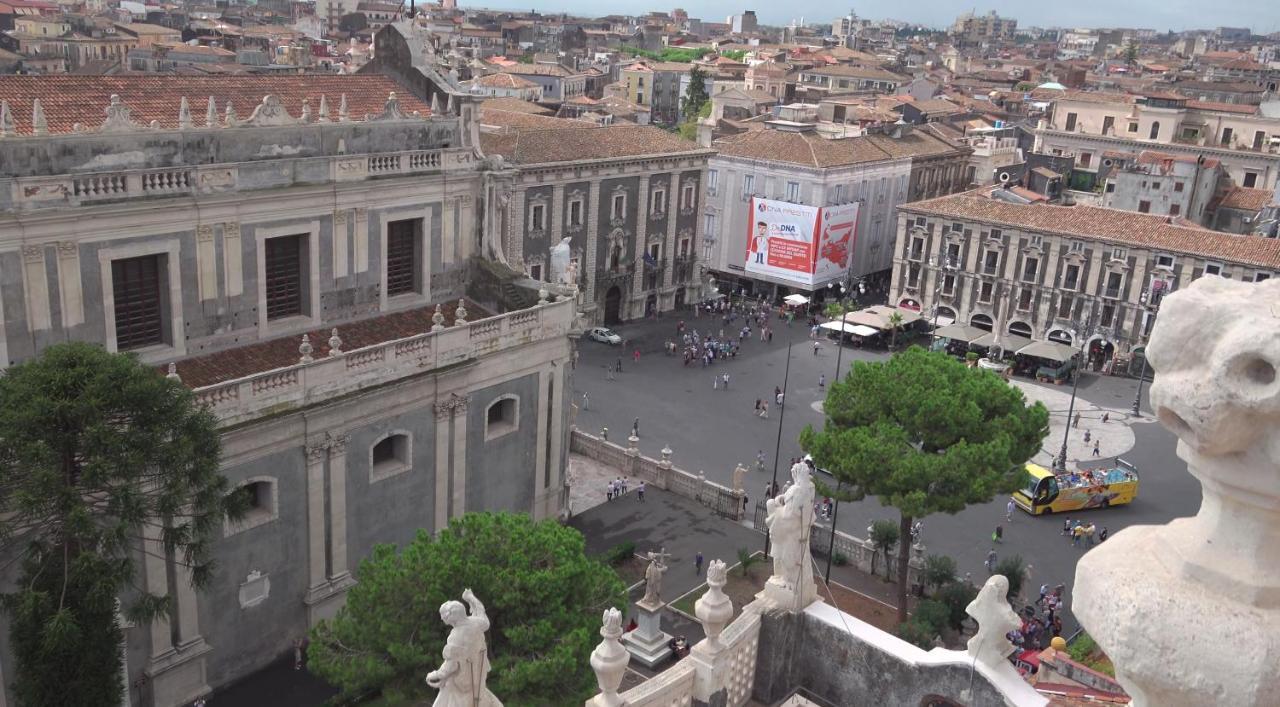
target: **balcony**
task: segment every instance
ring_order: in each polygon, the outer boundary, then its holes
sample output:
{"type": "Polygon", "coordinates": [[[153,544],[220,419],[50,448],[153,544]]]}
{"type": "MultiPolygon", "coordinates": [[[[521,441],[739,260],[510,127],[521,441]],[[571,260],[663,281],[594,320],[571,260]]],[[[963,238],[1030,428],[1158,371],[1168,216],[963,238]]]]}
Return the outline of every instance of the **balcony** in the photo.
{"type": "Polygon", "coordinates": [[[355,340],[360,332],[377,342],[330,355],[327,343],[328,329],[309,333],[313,360],[301,363],[297,350],[300,338],[279,339],[177,362],[177,374],[193,387],[198,402],[207,405],[222,425],[229,426],[286,410],[300,408],[341,395],[525,345],[531,341],[568,335],[575,319],[575,304],[567,299],[457,325],[450,313],[445,329],[430,331],[432,310],[427,307],[348,324],[348,338],[355,340]],[[382,340],[407,325],[424,333],[382,340]],[[227,373],[239,373],[241,368],[252,372],[226,380],[227,373]]]}

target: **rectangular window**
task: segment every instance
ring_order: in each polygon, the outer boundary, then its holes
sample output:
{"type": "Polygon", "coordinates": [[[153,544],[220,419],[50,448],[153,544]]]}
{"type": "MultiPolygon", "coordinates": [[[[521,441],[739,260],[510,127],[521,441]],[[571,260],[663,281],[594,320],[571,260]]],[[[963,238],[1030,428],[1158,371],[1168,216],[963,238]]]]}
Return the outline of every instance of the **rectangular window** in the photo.
{"type": "Polygon", "coordinates": [[[920,237],[913,237],[908,255],[909,260],[920,261],[923,257],[925,238],[920,237]]]}
{"type": "Polygon", "coordinates": [[[1160,190],[1161,186],[1161,182],[1157,181],[1153,181],[1151,185],[1151,189],[1154,190],[1160,190]]]}
{"type": "Polygon", "coordinates": [[[681,238],[679,245],[679,256],[686,259],[690,253],[690,246],[691,240],[688,238],[681,238]]]}
{"type": "Polygon", "coordinates": [[[1108,180],[1105,189],[1106,193],[1114,193],[1115,189],[1115,183],[1108,180]]]}
{"type": "Polygon", "coordinates": [[[611,218],[614,219],[619,219],[623,218],[626,206],[626,198],[624,194],[617,194],[613,196],[611,218]]]}
{"type": "Polygon", "coordinates": [[[712,169],[707,172],[707,194],[710,196],[715,196],[718,188],[718,170],[712,169]]]}
{"type": "Polygon", "coordinates": [[[681,198],[681,208],[686,209],[694,207],[696,198],[695,193],[695,184],[691,183],[687,183],[682,187],[681,198]]]}
{"type": "Polygon", "coordinates": [[[1117,298],[1120,296],[1123,283],[1123,275],[1120,273],[1112,272],[1108,274],[1104,292],[1104,296],[1110,298],[1117,298]]]}
{"type": "Polygon", "coordinates": [[[1076,253],[1083,253],[1085,249],[1085,245],[1083,241],[1072,241],[1070,245],[1071,252],[1076,253]]]}
{"type": "MultiPolygon", "coordinates": [[[[835,193],[833,203],[837,204],[841,204],[845,202],[845,184],[838,184],[835,188],[835,193]]],[[[917,219],[918,222],[923,219],[917,219]]]]}
{"type": "Polygon", "coordinates": [[[1169,215],[1176,216],[1180,215],[1180,205],[1176,204],[1172,204],[1170,206],[1169,215]]]}
{"type": "Polygon", "coordinates": [[[1266,272],[1256,272],[1254,278],[1254,282],[1260,282],[1271,279],[1271,274],[1266,272]]]}
{"type": "Polygon", "coordinates": [[[420,221],[416,219],[392,221],[387,224],[387,296],[394,296],[419,291],[418,262],[418,226],[420,221]]]}
{"type": "Polygon", "coordinates": [[[744,195],[749,196],[753,195],[755,192],[755,176],[748,174],[743,176],[743,191],[744,195]]]}
{"type": "Polygon", "coordinates": [[[1138,206],[1138,212],[1143,213],[1149,213],[1151,205],[1150,201],[1140,200],[1138,206]]]}
{"type": "Polygon", "coordinates": [[[1063,294],[1060,299],[1057,315],[1060,318],[1070,318],[1074,302],[1074,299],[1071,295],[1063,294]]]}
{"type": "Polygon", "coordinates": [[[998,251],[988,250],[984,253],[983,274],[988,275],[996,275],[998,267],[1000,254],[998,251]]]}
{"type": "Polygon", "coordinates": [[[920,265],[913,263],[908,266],[908,288],[918,288],[920,272],[920,265]]]}
{"type": "Polygon", "coordinates": [[[1222,273],[1222,263],[1205,263],[1204,275],[1209,275],[1220,276],[1222,273]]]}
{"type": "Polygon", "coordinates": [[[1176,182],[1174,185],[1174,192],[1183,192],[1184,188],[1184,183],[1180,182],[1176,182]]]}
{"type": "Polygon", "coordinates": [[[665,213],[666,209],[666,200],[665,202],[666,192],[662,188],[654,191],[652,195],[651,214],[658,214],[665,213]]]}
{"type": "Polygon", "coordinates": [[[983,282],[980,287],[979,291],[978,300],[981,303],[989,303],[992,301],[993,289],[993,284],[990,282],[983,282]]]}
{"type": "Polygon", "coordinates": [[[943,277],[942,284],[942,294],[951,295],[954,293],[956,276],[951,274],[948,274],[943,277]]]}
{"type": "Polygon", "coordinates": [[[1122,260],[1126,259],[1127,254],[1124,248],[1114,248],[1111,252],[1111,260],[1122,260]]]}
{"type": "Polygon", "coordinates": [[[1174,264],[1174,257],[1170,255],[1156,255],[1155,262],[1158,267],[1172,268],[1174,264]]]}
{"type": "Polygon", "coordinates": [[[1139,126],[1137,122],[1130,122],[1127,129],[1129,133],[1134,133],[1138,132],[1139,126]]]}
{"type": "Polygon", "coordinates": [[[530,278],[534,280],[541,281],[542,277],[542,264],[534,264],[530,266],[529,273],[530,278]]]}
{"type": "Polygon", "coordinates": [[[545,207],[542,205],[533,205],[530,210],[529,229],[535,231],[544,229],[545,223],[545,207]]]}
{"type": "Polygon", "coordinates": [[[1031,308],[1033,297],[1033,290],[1030,288],[1022,288],[1019,293],[1017,308],[1021,311],[1029,311],[1031,308]]]}
{"type": "Polygon", "coordinates": [[[990,239],[995,240],[1002,240],[1002,231],[999,229],[992,229],[989,235],[990,239]]]}
{"type": "Polygon", "coordinates": [[[798,182],[788,181],[786,187],[786,196],[787,200],[794,203],[800,201],[800,185],[798,182]]]}
{"type": "Polygon", "coordinates": [[[1115,306],[1108,304],[1102,307],[1101,312],[1101,326],[1105,328],[1110,328],[1113,324],[1115,312],[1115,306]]]}
{"type": "Polygon", "coordinates": [[[1064,289],[1075,290],[1078,288],[1080,275],[1080,266],[1076,264],[1068,264],[1065,269],[1063,283],[1064,289]]]}
{"type": "Polygon", "coordinates": [[[1038,258],[1026,258],[1023,263],[1024,267],[1022,275],[1023,282],[1035,282],[1038,274],[1038,258]]]}
{"type": "Polygon", "coordinates": [[[1108,135],[1113,133],[1114,123],[1114,116],[1105,116],[1103,120],[1102,131],[1102,135],[1108,135]]]}
{"type": "Polygon", "coordinates": [[[164,343],[163,309],[160,274],[164,265],[160,254],[111,261],[117,350],[123,351],[164,343]]]}
{"type": "Polygon", "coordinates": [[[952,267],[959,267],[960,263],[960,244],[951,243],[947,244],[946,253],[947,264],[952,267]]]}
{"type": "Polygon", "coordinates": [[[1264,131],[1255,131],[1252,147],[1253,149],[1258,150],[1262,149],[1264,141],[1266,136],[1264,131]]]}
{"type": "Polygon", "coordinates": [[[1255,172],[1246,172],[1242,184],[1245,188],[1253,188],[1257,186],[1258,174],[1255,172]]]}
{"type": "Polygon", "coordinates": [[[1228,127],[1224,127],[1222,131],[1221,140],[1221,144],[1226,146],[1230,146],[1232,142],[1233,133],[1233,129],[1228,127]]]}
{"type": "Polygon", "coordinates": [[[1092,154],[1091,153],[1085,152],[1080,154],[1080,166],[1086,167],[1090,166],[1092,154]]]}
{"type": "Polygon", "coordinates": [[[305,235],[294,235],[267,239],[264,246],[265,256],[264,264],[267,320],[303,315],[304,258],[304,243],[305,235]]]}
{"type": "Polygon", "coordinates": [[[583,226],[583,201],[575,199],[569,202],[569,225],[573,227],[583,226]]]}
{"type": "Polygon", "coordinates": [[[1065,127],[1065,131],[1070,132],[1074,132],[1077,125],[1077,114],[1073,112],[1069,112],[1066,117],[1065,127]]]}

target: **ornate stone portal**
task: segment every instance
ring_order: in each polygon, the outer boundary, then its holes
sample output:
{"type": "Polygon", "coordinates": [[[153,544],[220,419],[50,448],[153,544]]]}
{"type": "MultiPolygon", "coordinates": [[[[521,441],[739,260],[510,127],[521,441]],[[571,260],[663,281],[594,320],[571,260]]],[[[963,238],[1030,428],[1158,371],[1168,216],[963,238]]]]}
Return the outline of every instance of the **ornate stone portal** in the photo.
{"type": "Polygon", "coordinates": [[[471,589],[464,589],[462,597],[471,611],[470,617],[462,602],[450,600],[440,606],[440,618],[452,628],[443,651],[444,661],[440,668],[427,674],[426,684],[439,690],[432,707],[501,707],[502,703],[488,689],[486,683],[490,667],[487,655],[487,648],[484,634],[490,626],[483,604],[472,594],[471,589]]]}
{"type": "Polygon", "coordinates": [[[1203,503],[1197,515],[1160,526],[1135,526],[1122,530],[1084,556],[1078,563],[1072,610],[1116,666],[1117,678],[1132,697],[1135,707],[1250,706],[1274,705],[1280,692],[1280,547],[1280,287],[1280,281],[1245,283],[1207,276],[1164,298],[1147,352],[1156,375],[1150,393],[1157,419],[1180,438],[1177,451],[1203,486],[1203,503]]]}

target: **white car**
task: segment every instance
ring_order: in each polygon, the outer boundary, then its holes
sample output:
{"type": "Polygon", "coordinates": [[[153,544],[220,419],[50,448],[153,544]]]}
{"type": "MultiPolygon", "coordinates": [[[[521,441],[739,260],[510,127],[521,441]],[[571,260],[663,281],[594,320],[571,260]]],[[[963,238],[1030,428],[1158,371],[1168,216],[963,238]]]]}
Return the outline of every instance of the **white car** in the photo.
{"type": "Polygon", "coordinates": [[[587,330],[587,336],[592,340],[612,345],[620,345],[622,342],[622,337],[608,328],[602,327],[596,327],[587,330]]]}

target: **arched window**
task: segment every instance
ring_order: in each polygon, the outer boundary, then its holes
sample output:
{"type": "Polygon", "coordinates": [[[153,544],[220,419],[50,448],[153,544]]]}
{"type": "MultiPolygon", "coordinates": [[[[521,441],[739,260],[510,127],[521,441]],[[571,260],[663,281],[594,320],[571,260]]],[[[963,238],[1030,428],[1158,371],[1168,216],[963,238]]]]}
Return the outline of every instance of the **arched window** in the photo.
{"type": "Polygon", "coordinates": [[[1020,336],[1031,338],[1032,336],[1032,328],[1026,323],[1019,321],[1013,321],[1008,326],[1008,333],[1020,336]]]}
{"type": "Polygon", "coordinates": [[[971,326],[990,332],[993,326],[993,321],[990,316],[983,314],[976,314],[971,317],[970,322],[971,326]]]}
{"type": "Polygon", "coordinates": [[[486,441],[492,440],[518,430],[519,422],[519,398],[514,395],[505,395],[492,402],[486,410],[485,429],[485,437],[486,441]]]}
{"type": "Polygon", "coordinates": [[[1159,134],[1160,130],[1160,125],[1159,121],[1154,121],[1151,126],[1150,131],[1149,137],[1153,140],[1158,139],[1159,134]]]}
{"type": "Polygon", "coordinates": [[[370,479],[371,483],[408,471],[412,468],[412,436],[405,430],[394,430],[388,432],[376,440],[370,448],[370,479]]]}
{"type": "Polygon", "coordinates": [[[224,525],[224,536],[229,536],[270,522],[278,518],[278,504],[277,481],[274,477],[249,477],[230,492],[241,495],[247,507],[244,516],[238,521],[225,520],[224,525]]]}

